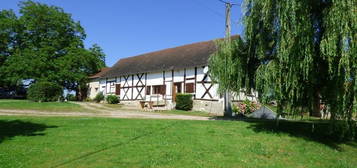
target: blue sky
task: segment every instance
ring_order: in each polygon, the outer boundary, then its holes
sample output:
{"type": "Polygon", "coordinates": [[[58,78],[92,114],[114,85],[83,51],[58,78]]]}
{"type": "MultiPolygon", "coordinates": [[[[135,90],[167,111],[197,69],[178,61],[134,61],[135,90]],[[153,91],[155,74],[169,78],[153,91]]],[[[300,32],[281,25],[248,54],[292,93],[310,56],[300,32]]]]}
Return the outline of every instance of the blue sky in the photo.
{"type": "MultiPolygon", "coordinates": [[[[66,13],[71,13],[74,20],[79,21],[85,29],[87,36],[85,43],[87,47],[95,43],[102,47],[107,56],[106,61],[107,65],[111,66],[121,58],[138,55],[149,52],[196,42],[209,40],[224,37],[225,11],[225,6],[217,0],[119,0],[36,0],[39,2],[58,6],[64,9],[66,13]]],[[[236,6],[232,8],[232,34],[242,34],[241,6],[236,6]]],[[[0,5],[0,10],[5,9],[12,9],[18,11],[18,3],[22,0],[1,0],[0,5]]],[[[237,3],[241,3],[243,0],[231,0],[231,2],[237,3]]]]}

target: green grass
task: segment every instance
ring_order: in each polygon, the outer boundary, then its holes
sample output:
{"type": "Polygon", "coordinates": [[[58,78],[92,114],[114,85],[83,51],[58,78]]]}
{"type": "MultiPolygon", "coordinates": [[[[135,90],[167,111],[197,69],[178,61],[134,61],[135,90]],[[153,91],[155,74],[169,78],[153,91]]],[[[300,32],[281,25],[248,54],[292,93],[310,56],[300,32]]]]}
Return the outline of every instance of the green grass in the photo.
{"type": "Polygon", "coordinates": [[[49,111],[59,111],[63,112],[70,111],[84,111],[84,109],[82,109],[80,105],[68,102],[44,102],[40,103],[27,100],[7,100],[3,99],[2,101],[0,98],[0,109],[4,109],[23,110],[30,110],[49,111]]]}
{"type": "Polygon", "coordinates": [[[170,120],[150,120],[128,119],[52,117],[6,117],[0,116],[0,167],[12,167],[16,168],[27,167],[34,167],[38,168],[47,167],[144,167],[255,167],[352,167],[357,166],[357,143],[324,143],[306,135],[302,134],[298,131],[299,127],[291,127],[286,126],[285,131],[272,131],[267,121],[257,122],[229,121],[192,121],[170,120]]]}

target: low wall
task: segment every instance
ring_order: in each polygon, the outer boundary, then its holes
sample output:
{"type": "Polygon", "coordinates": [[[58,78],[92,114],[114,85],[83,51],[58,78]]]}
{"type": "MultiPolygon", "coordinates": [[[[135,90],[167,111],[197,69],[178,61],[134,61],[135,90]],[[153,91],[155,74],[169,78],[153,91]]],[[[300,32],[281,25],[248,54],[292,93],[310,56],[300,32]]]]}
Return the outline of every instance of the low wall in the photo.
{"type": "Polygon", "coordinates": [[[193,111],[197,111],[208,112],[208,113],[220,116],[224,114],[224,110],[223,105],[224,105],[222,101],[210,101],[198,100],[194,100],[193,103],[193,111]]]}

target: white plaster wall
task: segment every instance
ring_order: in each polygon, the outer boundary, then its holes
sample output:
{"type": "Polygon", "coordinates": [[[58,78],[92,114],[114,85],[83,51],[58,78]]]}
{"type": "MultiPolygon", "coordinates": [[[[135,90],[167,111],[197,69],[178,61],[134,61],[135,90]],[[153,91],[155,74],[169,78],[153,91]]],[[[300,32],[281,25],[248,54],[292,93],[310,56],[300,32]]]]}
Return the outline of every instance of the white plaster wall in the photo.
{"type": "MultiPolygon", "coordinates": [[[[205,87],[208,88],[209,88],[211,84],[209,83],[203,83],[205,84],[200,83],[196,83],[196,98],[199,99],[211,99],[208,94],[204,94],[206,90],[205,87]],[[205,95],[204,96],[204,97],[201,96],[205,95]]],[[[220,99],[220,96],[217,91],[218,89],[218,85],[216,84],[214,84],[209,91],[212,96],[212,100],[213,99],[217,100],[220,99]]],[[[197,82],[201,82],[204,78],[205,75],[203,71],[204,67],[201,67],[197,68],[197,82]]],[[[210,78],[211,77],[207,77],[205,81],[210,82],[212,82],[210,78]]]]}
{"type": "Polygon", "coordinates": [[[194,78],[195,76],[195,69],[193,68],[189,68],[191,69],[186,69],[186,78],[194,78]]]}
{"type": "Polygon", "coordinates": [[[99,84],[99,90],[101,93],[102,91],[104,95],[106,92],[105,93],[106,89],[106,80],[104,79],[100,79],[99,84]]]}
{"type": "Polygon", "coordinates": [[[147,85],[152,85],[150,86],[157,85],[163,85],[163,72],[157,72],[155,73],[148,73],[147,76],[147,85]]]}
{"type": "Polygon", "coordinates": [[[127,82],[126,84],[125,79],[122,75],[120,78],[120,82],[121,80],[120,85],[121,83],[120,98],[122,100],[128,100],[132,98],[131,95],[132,97],[132,88],[126,88],[124,87],[128,87],[132,86],[132,76],[130,75],[127,81],[127,82]],[[125,91],[127,91],[126,96],[128,97],[124,97],[125,93],[125,91]]]}
{"type": "Polygon", "coordinates": [[[172,78],[173,80],[172,75],[172,71],[165,71],[165,78],[166,92],[165,99],[172,99],[172,78]]]}
{"type": "Polygon", "coordinates": [[[97,95],[98,92],[99,94],[99,89],[100,85],[99,84],[99,80],[97,79],[93,79],[95,80],[91,80],[88,85],[88,90],[89,88],[88,93],[88,97],[92,99],[97,95]]]}
{"type": "Polygon", "coordinates": [[[115,78],[111,78],[106,80],[107,81],[106,84],[106,89],[105,94],[109,94],[115,92],[115,83],[114,84],[114,86],[111,86],[111,82],[114,81],[115,82],[117,80],[115,78]]]}
{"type": "Polygon", "coordinates": [[[198,67],[197,70],[197,82],[202,81],[203,77],[204,77],[203,68],[202,67],[198,67]]]}
{"type": "Polygon", "coordinates": [[[175,70],[174,73],[174,82],[183,82],[184,80],[184,70],[175,70]]]}

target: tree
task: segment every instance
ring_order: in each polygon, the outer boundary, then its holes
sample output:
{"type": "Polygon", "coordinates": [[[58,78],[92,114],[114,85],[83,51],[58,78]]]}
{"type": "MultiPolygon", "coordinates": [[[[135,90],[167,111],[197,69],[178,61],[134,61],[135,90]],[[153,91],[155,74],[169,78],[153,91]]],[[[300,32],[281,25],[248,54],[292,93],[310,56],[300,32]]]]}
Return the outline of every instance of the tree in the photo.
{"type": "MultiPolygon", "coordinates": [[[[357,71],[357,5],[355,0],[286,0],[282,1],[276,0],[245,0],[244,8],[245,42],[247,46],[247,58],[237,57],[240,64],[247,65],[248,71],[234,71],[239,81],[244,82],[236,84],[236,88],[246,87],[248,91],[252,88],[258,91],[261,100],[266,100],[267,96],[273,93],[278,103],[277,111],[278,115],[289,108],[293,114],[299,113],[304,110],[308,110],[311,115],[319,116],[320,102],[324,102],[330,109],[331,115],[332,130],[344,128],[338,131],[341,138],[351,138],[355,135],[356,126],[352,119],[353,113],[356,113],[357,89],[356,75],[357,71]]],[[[215,67],[210,68],[214,71],[215,67]]]]}
{"type": "MultiPolygon", "coordinates": [[[[58,66],[58,77],[59,83],[67,89],[76,91],[76,96],[78,100],[82,100],[86,98],[87,89],[88,75],[93,74],[97,72],[105,66],[103,58],[105,57],[104,53],[86,49],[73,47],[68,49],[68,53],[62,57],[57,60],[58,66]]],[[[97,46],[98,51],[101,51],[101,47],[97,46]]]]}
{"type": "Polygon", "coordinates": [[[70,90],[82,91],[85,87],[85,83],[88,75],[98,72],[104,65],[105,55],[100,47],[95,44],[92,48],[88,49],[84,48],[83,40],[87,37],[81,24],[73,20],[70,14],[64,12],[62,8],[57,7],[30,1],[20,2],[20,16],[18,17],[10,11],[1,11],[0,16],[1,21],[7,21],[0,23],[1,36],[7,37],[5,42],[0,42],[0,47],[7,48],[4,53],[0,53],[0,76],[7,81],[13,83],[17,83],[21,81],[30,79],[35,82],[38,81],[49,81],[54,82],[70,90]],[[2,59],[5,55],[7,59],[2,59]],[[2,32],[8,32],[6,35],[2,32]]]}
{"type": "Polygon", "coordinates": [[[244,41],[240,37],[235,39],[219,40],[215,41],[216,45],[219,50],[212,55],[209,60],[210,69],[210,73],[213,81],[219,84],[218,92],[222,94],[227,90],[235,91],[240,93],[241,88],[248,88],[254,83],[245,81],[249,79],[249,66],[248,67],[249,62],[247,60],[247,47],[244,41]]]}
{"type": "Polygon", "coordinates": [[[5,74],[3,69],[2,68],[6,61],[14,52],[16,48],[18,48],[19,31],[20,27],[19,23],[15,14],[12,10],[2,10],[4,11],[0,11],[0,62],[0,88],[3,87],[7,87],[16,86],[16,81],[15,83],[11,83],[8,81],[4,80],[4,78],[5,74]]]}

